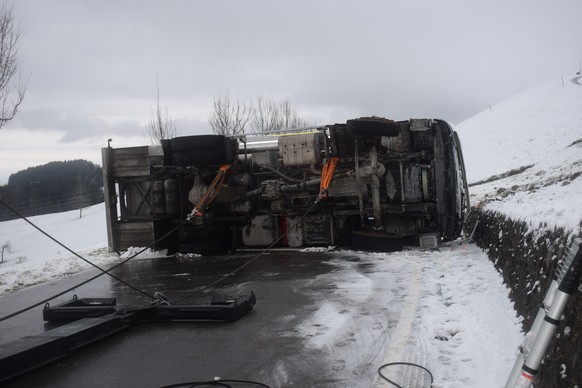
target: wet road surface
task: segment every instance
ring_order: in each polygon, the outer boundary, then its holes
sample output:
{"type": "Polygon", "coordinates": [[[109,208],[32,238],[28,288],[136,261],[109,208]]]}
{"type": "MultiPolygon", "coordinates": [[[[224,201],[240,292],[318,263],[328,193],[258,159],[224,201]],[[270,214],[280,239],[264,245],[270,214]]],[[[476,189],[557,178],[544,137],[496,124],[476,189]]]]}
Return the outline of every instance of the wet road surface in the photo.
{"type": "MultiPolygon", "coordinates": [[[[358,253],[314,252],[271,252],[260,257],[235,275],[181,303],[205,303],[213,295],[257,294],[257,304],[251,313],[235,322],[161,322],[138,325],[88,346],[57,362],[8,382],[5,387],[156,387],[190,381],[207,381],[216,377],[259,381],[272,387],[286,386],[305,387],[370,387],[378,381],[374,362],[381,355],[391,321],[397,322],[399,311],[388,308],[390,297],[377,298],[379,288],[391,287],[374,270],[373,262],[359,263],[358,253]],[[338,336],[337,324],[351,328],[338,336]]],[[[189,294],[198,287],[207,285],[228,274],[256,255],[255,253],[208,258],[197,257],[144,259],[130,262],[115,270],[114,274],[151,294],[159,290],[173,300],[189,294]]],[[[81,297],[117,297],[117,305],[143,305],[149,302],[147,297],[108,277],[104,276],[50,303],[54,304],[70,299],[74,293],[81,297]]],[[[10,294],[0,299],[1,315],[10,313],[95,275],[94,270],[10,294]]],[[[56,326],[42,323],[42,306],[0,324],[0,343],[47,330],[56,326]]]]}

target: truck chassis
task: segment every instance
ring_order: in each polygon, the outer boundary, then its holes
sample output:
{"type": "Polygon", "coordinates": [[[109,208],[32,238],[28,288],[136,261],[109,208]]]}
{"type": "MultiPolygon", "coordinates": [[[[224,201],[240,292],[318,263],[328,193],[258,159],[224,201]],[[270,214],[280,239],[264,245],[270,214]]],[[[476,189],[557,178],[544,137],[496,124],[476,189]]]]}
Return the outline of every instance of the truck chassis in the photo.
{"type": "Polygon", "coordinates": [[[102,149],[109,246],[111,252],[153,244],[157,250],[168,249],[169,254],[177,252],[210,255],[251,248],[297,248],[317,246],[347,246],[355,249],[396,250],[408,244],[434,249],[440,242],[458,239],[469,204],[469,197],[460,142],[450,124],[443,120],[415,119],[397,122],[379,117],[362,117],[343,123],[290,131],[249,136],[198,135],[164,139],[159,146],[102,149]]]}

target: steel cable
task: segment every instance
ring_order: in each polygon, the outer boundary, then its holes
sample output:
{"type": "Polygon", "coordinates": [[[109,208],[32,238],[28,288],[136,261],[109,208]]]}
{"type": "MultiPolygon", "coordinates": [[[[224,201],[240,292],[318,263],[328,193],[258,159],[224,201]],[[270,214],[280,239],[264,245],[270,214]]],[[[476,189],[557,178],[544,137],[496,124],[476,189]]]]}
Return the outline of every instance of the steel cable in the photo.
{"type": "Polygon", "coordinates": [[[149,293],[134,286],[112,274],[110,272],[124,264],[154,246],[160,241],[167,237],[185,223],[188,221],[185,220],[156,241],[126,259],[106,270],[86,259],[53,237],[37,226],[25,217],[21,215],[6,203],[0,199],[0,203],[15,213],[20,218],[21,218],[50,239],[74,255],[101,271],[98,275],[92,277],[78,284],[52,296],[16,312],[0,318],[0,322],[21,314],[47,302],[65,294],[90,282],[106,274],[125,285],[155,301],[157,298],[149,293]]]}

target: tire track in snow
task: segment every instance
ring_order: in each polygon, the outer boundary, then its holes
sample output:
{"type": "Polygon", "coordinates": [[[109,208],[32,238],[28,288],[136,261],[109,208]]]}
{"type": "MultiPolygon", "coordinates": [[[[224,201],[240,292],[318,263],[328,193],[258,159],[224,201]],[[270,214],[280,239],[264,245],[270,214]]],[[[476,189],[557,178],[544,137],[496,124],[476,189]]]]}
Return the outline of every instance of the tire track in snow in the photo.
{"type": "MultiPolygon", "coordinates": [[[[405,362],[418,364],[424,366],[426,363],[426,343],[423,337],[416,335],[415,322],[418,305],[420,299],[422,295],[422,266],[417,260],[410,258],[411,273],[407,275],[410,281],[406,290],[406,297],[402,303],[403,307],[397,325],[390,334],[387,346],[381,365],[398,362],[405,362]]],[[[425,387],[426,372],[419,368],[403,365],[398,365],[385,368],[382,373],[389,379],[394,381],[401,385],[408,387],[425,387]]],[[[378,383],[377,387],[382,388],[388,388],[394,386],[383,379],[378,383]]]]}

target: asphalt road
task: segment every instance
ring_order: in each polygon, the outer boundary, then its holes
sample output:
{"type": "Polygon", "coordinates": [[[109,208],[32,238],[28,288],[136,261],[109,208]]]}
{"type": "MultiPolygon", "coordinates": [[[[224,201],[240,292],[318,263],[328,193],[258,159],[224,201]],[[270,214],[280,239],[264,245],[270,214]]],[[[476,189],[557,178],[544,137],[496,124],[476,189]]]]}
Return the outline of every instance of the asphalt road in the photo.
{"type": "MultiPolygon", "coordinates": [[[[5,387],[156,387],[183,382],[206,381],[216,378],[259,381],[272,387],[371,387],[378,383],[377,367],[382,358],[385,343],[390,331],[398,323],[401,307],[393,307],[389,300],[398,297],[399,287],[375,271],[373,262],[360,262],[357,253],[315,252],[273,252],[264,255],[236,274],[186,301],[190,303],[206,302],[210,295],[256,294],[257,304],[251,313],[235,322],[161,322],[138,325],[81,349],[66,358],[8,382],[5,387]],[[335,328],[339,320],[348,328],[339,335],[335,328]],[[334,308],[326,315],[326,303],[334,308]],[[390,294],[382,296],[381,289],[390,294]]],[[[235,270],[255,255],[250,253],[214,258],[170,258],[147,259],[130,262],[115,271],[115,275],[150,293],[161,291],[172,300],[186,295],[199,286],[207,285],[235,270]]],[[[69,287],[96,273],[91,271],[0,297],[1,315],[9,313],[69,287]]],[[[75,293],[80,297],[117,297],[119,305],[141,305],[149,302],[146,297],[108,277],[104,276],[54,302],[65,301],[75,293]]],[[[40,307],[0,324],[0,343],[54,328],[55,324],[44,324],[40,307]]]]}

